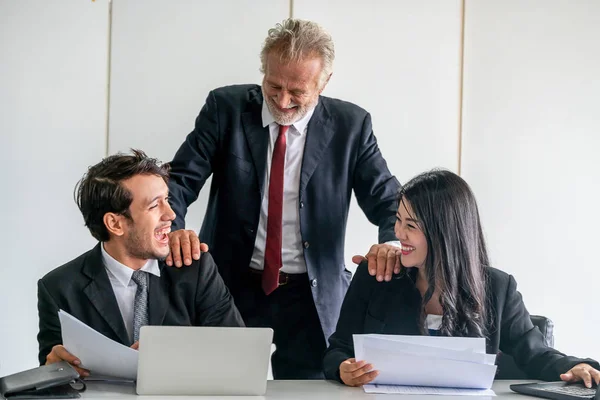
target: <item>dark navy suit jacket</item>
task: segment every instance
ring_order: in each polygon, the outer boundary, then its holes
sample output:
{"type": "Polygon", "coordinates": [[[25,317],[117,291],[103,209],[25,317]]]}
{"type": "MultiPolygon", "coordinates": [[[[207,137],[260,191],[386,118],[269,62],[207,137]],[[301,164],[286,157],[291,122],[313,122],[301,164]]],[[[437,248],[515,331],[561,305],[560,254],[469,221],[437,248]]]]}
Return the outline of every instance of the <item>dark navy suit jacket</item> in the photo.
{"type": "MultiPolygon", "coordinates": [[[[96,247],[64,265],[55,269],[38,281],[39,345],[39,362],[44,365],[47,356],[55,345],[62,344],[61,329],[58,314],[60,308],[107,337],[127,346],[131,345],[116,298],[102,259],[100,243],[96,247]]],[[[165,267],[164,262],[159,262],[161,276],[149,275],[148,317],[150,325],[191,326],[229,326],[234,327],[245,326],[242,319],[227,288],[220,277],[210,254],[203,254],[200,261],[196,261],[188,268],[179,268],[165,267]]]]}
{"type": "MultiPolygon", "coordinates": [[[[395,276],[390,282],[379,282],[368,274],[366,263],[362,263],[358,268],[344,301],[336,331],[330,338],[330,345],[324,357],[324,370],[326,378],[340,381],[339,366],[344,360],[355,357],[352,334],[366,334],[371,333],[401,335],[420,335],[419,323],[422,300],[419,292],[414,283],[416,276],[415,271],[395,276]]],[[[560,381],[560,374],[566,372],[577,364],[585,362],[598,369],[600,365],[594,360],[567,356],[554,349],[547,346],[540,330],[534,326],[520,294],[517,290],[515,279],[510,275],[497,269],[486,267],[487,284],[486,291],[488,316],[486,346],[487,354],[496,354],[500,351],[513,356],[517,365],[532,379],[553,380],[560,381]]]]}
{"type": "MultiPolygon", "coordinates": [[[[380,152],[373,132],[369,113],[353,104],[321,96],[307,129],[307,136],[302,164],[298,210],[305,258],[314,300],[326,339],[333,332],[351,276],[344,266],[344,242],[349,206],[353,189],[360,206],[370,221],[379,227],[379,242],[395,240],[393,229],[395,221],[396,197],[400,184],[390,172],[380,152]]],[[[261,114],[263,99],[259,85],[238,85],[220,88],[210,92],[205,104],[196,120],[195,127],[178,150],[171,164],[170,194],[171,204],[177,216],[173,229],[183,228],[187,207],[195,201],[207,178],[212,174],[209,203],[200,233],[201,240],[208,244],[221,274],[235,298],[244,282],[242,270],[249,267],[255,241],[265,180],[269,127],[263,127],[261,114]]]]}

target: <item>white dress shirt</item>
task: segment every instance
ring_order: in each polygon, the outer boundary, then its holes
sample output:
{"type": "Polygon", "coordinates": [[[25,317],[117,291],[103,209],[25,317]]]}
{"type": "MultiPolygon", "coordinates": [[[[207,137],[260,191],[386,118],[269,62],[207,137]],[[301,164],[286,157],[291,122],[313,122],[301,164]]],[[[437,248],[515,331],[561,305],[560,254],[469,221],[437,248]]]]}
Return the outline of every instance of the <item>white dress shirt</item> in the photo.
{"type": "MultiPolygon", "coordinates": [[[[104,243],[101,247],[103,261],[121,313],[127,332],[131,340],[133,340],[133,332],[134,304],[137,285],[131,278],[133,274],[134,270],[122,264],[108,254],[104,248],[104,243]]],[[[160,278],[160,271],[157,259],[151,259],[140,269],[154,275],[160,278]]]]}
{"type": "MultiPolygon", "coordinates": [[[[282,220],[282,272],[294,274],[307,272],[303,251],[299,220],[299,191],[301,170],[306,137],[307,126],[314,112],[314,107],[303,118],[291,125],[286,134],[286,149],[284,169],[284,182],[282,220]]],[[[263,196],[256,239],[250,267],[259,270],[264,270],[264,259],[266,243],[266,236],[268,208],[269,182],[272,156],[274,145],[279,134],[279,126],[275,121],[265,102],[263,100],[262,113],[262,119],[263,127],[269,127],[270,136],[268,144],[266,173],[263,196]]]]}
{"type": "Polygon", "coordinates": [[[442,322],[443,316],[440,315],[428,314],[426,316],[425,325],[426,323],[426,328],[430,330],[439,330],[442,324],[442,322]]]}

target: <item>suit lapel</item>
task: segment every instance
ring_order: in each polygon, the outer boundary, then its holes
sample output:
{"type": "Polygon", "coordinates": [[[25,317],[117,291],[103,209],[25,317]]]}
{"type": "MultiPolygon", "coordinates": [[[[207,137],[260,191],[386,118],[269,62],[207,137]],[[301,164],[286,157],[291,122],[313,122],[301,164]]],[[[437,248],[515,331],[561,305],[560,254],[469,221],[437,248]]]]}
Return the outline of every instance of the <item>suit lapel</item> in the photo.
{"type": "Polygon", "coordinates": [[[300,182],[300,194],[304,191],[318,164],[322,157],[325,150],[334,134],[333,120],[323,103],[323,99],[321,99],[318,104],[309,122],[307,129],[307,135],[302,164],[302,168],[300,182]]]}
{"type": "Polygon", "coordinates": [[[119,339],[124,344],[129,344],[131,340],[128,335],[114,292],[104,265],[102,261],[101,249],[100,248],[101,244],[99,243],[86,259],[82,271],[86,275],[90,278],[90,282],[83,290],[93,306],[114,332],[119,339]]]}
{"type": "Polygon", "coordinates": [[[421,298],[419,293],[412,283],[408,281],[408,277],[404,277],[402,283],[391,288],[389,300],[388,310],[386,314],[385,321],[386,333],[406,335],[420,335],[419,325],[419,317],[421,306],[421,298]]]}
{"type": "MultiPolygon", "coordinates": [[[[148,309],[149,317],[149,325],[162,325],[168,308],[169,301],[168,296],[169,290],[169,285],[166,277],[158,277],[151,274],[149,276],[149,311],[148,309]]],[[[163,268],[161,265],[161,276],[164,274],[163,268]]]]}
{"type": "MultiPolygon", "coordinates": [[[[335,132],[333,125],[333,119],[321,99],[318,104],[310,121],[307,128],[307,136],[302,164],[300,184],[300,193],[302,193],[313,174],[335,132]]],[[[242,113],[242,123],[252,158],[254,163],[261,194],[262,195],[264,191],[264,185],[269,134],[269,127],[262,127],[262,95],[258,92],[251,100],[248,111],[242,113]]]]}
{"type": "Polygon", "coordinates": [[[254,95],[250,100],[249,109],[242,114],[242,123],[255,168],[259,186],[262,195],[264,189],[264,185],[269,134],[269,127],[262,127],[262,97],[259,92],[254,95]]]}

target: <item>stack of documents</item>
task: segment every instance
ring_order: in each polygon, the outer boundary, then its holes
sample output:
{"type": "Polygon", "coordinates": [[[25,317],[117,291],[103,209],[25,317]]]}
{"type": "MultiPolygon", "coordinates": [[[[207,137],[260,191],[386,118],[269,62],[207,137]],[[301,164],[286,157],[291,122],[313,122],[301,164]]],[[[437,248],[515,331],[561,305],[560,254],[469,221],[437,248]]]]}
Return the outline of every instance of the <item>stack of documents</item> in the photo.
{"type": "Polygon", "coordinates": [[[398,393],[494,395],[490,389],[496,372],[495,355],[488,355],[485,351],[486,346],[484,338],[384,335],[371,334],[367,335],[353,335],[356,360],[363,360],[373,365],[380,373],[371,385],[365,385],[365,391],[371,393],[398,393]]]}
{"type": "Polygon", "coordinates": [[[111,340],[64,311],[59,309],[59,316],[63,345],[69,352],[79,358],[82,368],[90,370],[90,379],[100,379],[135,380],[137,376],[138,356],[138,351],[111,340]]]}

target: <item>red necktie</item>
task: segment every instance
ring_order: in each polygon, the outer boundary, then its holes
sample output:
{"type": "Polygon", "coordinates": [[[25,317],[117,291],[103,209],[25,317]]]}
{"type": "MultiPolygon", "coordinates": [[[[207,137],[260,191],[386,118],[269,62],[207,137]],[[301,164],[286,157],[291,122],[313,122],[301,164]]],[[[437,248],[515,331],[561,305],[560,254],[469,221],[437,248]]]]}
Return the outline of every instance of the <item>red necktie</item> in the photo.
{"type": "Polygon", "coordinates": [[[262,287],[267,296],[271,293],[278,287],[279,279],[279,271],[282,266],[282,222],[283,200],[284,170],[286,147],[286,132],[290,126],[280,126],[278,136],[273,151],[271,165],[269,184],[267,229],[265,255],[264,260],[264,270],[262,276],[262,287]]]}

